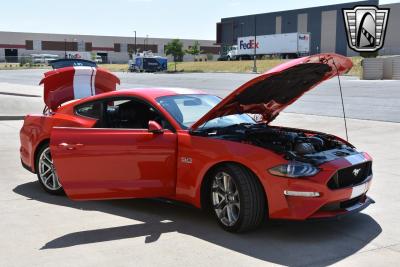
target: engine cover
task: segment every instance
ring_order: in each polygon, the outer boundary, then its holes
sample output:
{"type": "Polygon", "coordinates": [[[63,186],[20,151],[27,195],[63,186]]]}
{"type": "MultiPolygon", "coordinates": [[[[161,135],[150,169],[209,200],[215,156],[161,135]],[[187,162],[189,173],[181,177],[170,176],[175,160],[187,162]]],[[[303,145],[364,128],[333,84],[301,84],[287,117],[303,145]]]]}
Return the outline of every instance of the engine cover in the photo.
{"type": "Polygon", "coordinates": [[[294,147],[294,151],[297,153],[302,155],[307,154],[315,153],[316,152],[314,146],[310,143],[296,143],[294,147]]]}

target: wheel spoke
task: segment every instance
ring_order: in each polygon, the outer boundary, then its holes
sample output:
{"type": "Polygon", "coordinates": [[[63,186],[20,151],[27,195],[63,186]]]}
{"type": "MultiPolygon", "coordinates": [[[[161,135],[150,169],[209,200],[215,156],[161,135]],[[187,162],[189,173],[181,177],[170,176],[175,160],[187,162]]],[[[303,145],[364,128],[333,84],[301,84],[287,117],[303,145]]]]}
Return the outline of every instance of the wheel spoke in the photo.
{"type": "Polygon", "coordinates": [[[222,208],[225,208],[226,206],[226,201],[227,200],[223,199],[218,203],[217,202],[214,206],[214,209],[218,209],[218,210],[222,208]]]}
{"type": "Polygon", "coordinates": [[[218,177],[216,177],[216,181],[215,181],[217,185],[221,192],[225,192],[225,190],[222,180],[223,182],[223,177],[222,175],[218,177]]]}
{"type": "Polygon", "coordinates": [[[48,180],[49,182],[50,178],[54,176],[52,172],[51,174],[46,177],[45,176],[44,184],[48,185],[48,180]]]}
{"type": "Polygon", "coordinates": [[[223,176],[223,181],[224,191],[226,192],[230,192],[230,176],[226,175],[223,176]]]}
{"type": "Polygon", "coordinates": [[[222,220],[225,219],[226,219],[227,206],[225,205],[221,211],[219,215],[219,216],[222,220]]]}
{"type": "Polygon", "coordinates": [[[41,175],[45,176],[50,170],[51,172],[51,168],[47,168],[47,170],[46,171],[41,173],[41,175]]]}
{"type": "Polygon", "coordinates": [[[225,193],[221,187],[217,185],[214,185],[212,189],[212,192],[215,193],[219,194],[220,195],[224,195],[225,193]]]}
{"type": "Polygon", "coordinates": [[[234,216],[233,212],[232,207],[229,203],[226,207],[227,207],[227,215],[229,223],[232,224],[234,223],[234,216]]]}
{"type": "MultiPolygon", "coordinates": [[[[221,199],[221,200],[225,199],[225,195],[223,193],[217,192],[212,192],[213,194],[214,199],[216,200],[221,199]]],[[[219,202],[218,200],[217,202],[219,202]]]]}
{"type": "Polygon", "coordinates": [[[42,164],[51,169],[51,162],[49,162],[45,159],[43,158],[41,162],[42,164]]]}
{"type": "Polygon", "coordinates": [[[52,163],[52,159],[49,157],[48,153],[44,153],[43,155],[46,160],[50,163],[52,163]]]}

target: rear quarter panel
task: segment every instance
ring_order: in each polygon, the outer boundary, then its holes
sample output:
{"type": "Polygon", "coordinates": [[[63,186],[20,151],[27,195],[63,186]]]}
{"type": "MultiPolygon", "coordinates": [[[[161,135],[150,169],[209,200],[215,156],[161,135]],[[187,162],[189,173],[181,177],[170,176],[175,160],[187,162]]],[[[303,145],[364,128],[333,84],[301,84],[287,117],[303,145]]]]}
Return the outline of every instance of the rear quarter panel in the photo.
{"type": "Polygon", "coordinates": [[[20,131],[20,154],[22,162],[33,172],[35,172],[35,154],[40,145],[49,140],[52,128],[57,126],[70,127],[92,127],[95,122],[93,119],[83,118],[77,116],[64,113],[56,113],[49,115],[37,114],[27,115],[24,120],[24,123],[20,131]]]}

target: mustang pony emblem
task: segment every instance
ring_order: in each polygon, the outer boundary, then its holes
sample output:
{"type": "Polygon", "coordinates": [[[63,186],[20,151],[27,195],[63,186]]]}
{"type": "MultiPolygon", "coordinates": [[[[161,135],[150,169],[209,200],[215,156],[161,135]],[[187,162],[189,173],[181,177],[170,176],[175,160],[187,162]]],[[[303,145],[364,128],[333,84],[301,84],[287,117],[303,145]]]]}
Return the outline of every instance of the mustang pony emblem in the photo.
{"type": "Polygon", "coordinates": [[[358,176],[359,173],[361,169],[359,167],[358,169],[354,169],[352,172],[352,173],[354,176],[358,176]]]}

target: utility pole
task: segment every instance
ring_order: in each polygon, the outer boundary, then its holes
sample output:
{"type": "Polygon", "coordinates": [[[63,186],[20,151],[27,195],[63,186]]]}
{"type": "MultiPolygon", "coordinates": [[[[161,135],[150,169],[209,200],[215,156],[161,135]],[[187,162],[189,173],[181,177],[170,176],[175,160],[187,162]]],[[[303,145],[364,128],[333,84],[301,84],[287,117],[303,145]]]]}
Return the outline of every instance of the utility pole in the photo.
{"type": "Polygon", "coordinates": [[[257,31],[256,24],[256,15],[254,15],[254,55],[253,68],[253,72],[256,73],[257,73],[256,56],[256,45],[257,41],[256,34],[257,34],[256,29],[257,31]]]}

